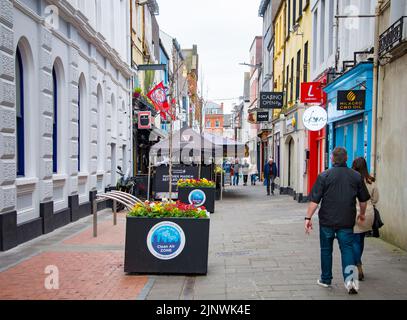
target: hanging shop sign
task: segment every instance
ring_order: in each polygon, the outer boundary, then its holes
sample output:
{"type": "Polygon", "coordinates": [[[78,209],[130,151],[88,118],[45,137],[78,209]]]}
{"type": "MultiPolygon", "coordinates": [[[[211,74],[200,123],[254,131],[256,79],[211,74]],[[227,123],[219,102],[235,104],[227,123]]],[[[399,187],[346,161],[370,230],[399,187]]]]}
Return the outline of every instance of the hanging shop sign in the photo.
{"type": "Polygon", "coordinates": [[[340,91],[339,89],[337,96],[337,110],[342,110],[340,111],[349,110],[364,110],[365,108],[366,96],[366,90],[350,90],[340,91]]]}
{"type": "Polygon", "coordinates": [[[301,83],[301,103],[321,103],[322,97],[322,86],[320,82],[303,82],[305,83],[301,83]]]}
{"type": "Polygon", "coordinates": [[[260,104],[259,108],[264,109],[281,109],[283,106],[283,101],[284,93],[282,92],[260,92],[260,104]]]}
{"type": "Polygon", "coordinates": [[[286,119],[286,134],[296,131],[297,127],[297,113],[293,113],[293,114],[287,116],[286,119]]]}
{"type": "Polygon", "coordinates": [[[269,112],[267,111],[258,111],[257,114],[257,122],[269,122],[269,112]]]}
{"type": "Polygon", "coordinates": [[[303,123],[305,127],[305,128],[311,131],[318,131],[322,129],[326,126],[328,117],[325,109],[321,107],[317,106],[312,106],[314,107],[307,108],[304,113],[303,116],[303,123]]]}
{"type": "Polygon", "coordinates": [[[151,123],[151,111],[141,111],[139,112],[138,113],[138,129],[151,129],[152,124],[151,123]]]}

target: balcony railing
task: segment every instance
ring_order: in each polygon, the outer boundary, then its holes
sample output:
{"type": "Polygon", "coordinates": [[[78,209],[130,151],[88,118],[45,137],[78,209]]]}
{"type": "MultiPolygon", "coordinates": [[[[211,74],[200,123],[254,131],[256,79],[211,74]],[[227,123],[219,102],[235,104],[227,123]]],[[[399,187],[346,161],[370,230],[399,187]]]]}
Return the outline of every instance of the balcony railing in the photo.
{"type": "Polygon", "coordinates": [[[394,23],[386,30],[380,35],[379,40],[379,56],[381,57],[390,51],[401,43],[406,36],[404,33],[404,19],[407,16],[403,16],[394,23]]]}

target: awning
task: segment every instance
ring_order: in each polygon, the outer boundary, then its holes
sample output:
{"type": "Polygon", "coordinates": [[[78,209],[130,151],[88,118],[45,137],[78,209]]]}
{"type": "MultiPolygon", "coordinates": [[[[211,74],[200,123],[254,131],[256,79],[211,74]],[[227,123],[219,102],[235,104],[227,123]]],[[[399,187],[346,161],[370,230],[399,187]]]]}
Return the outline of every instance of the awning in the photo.
{"type": "Polygon", "coordinates": [[[209,140],[212,142],[218,147],[222,148],[224,157],[238,157],[240,158],[245,156],[245,144],[234,140],[230,138],[216,135],[209,133],[204,133],[204,135],[205,139],[209,140]]]}
{"type": "MultiPolygon", "coordinates": [[[[176,131],[172,134],[172,155],[181,162],[190,161],[195,162],[202,161],[201,156],[204,156],[205,159],[217,157],[222,155],[222,146],[217,145],[194,130],[188,127],[185,127],[180,130],[176,131]]],[[[152,158],[152,162],[155,163],[160,162],[169,157],[170,145],[170,136],[152,146],[150,153],[152,158]]]]}

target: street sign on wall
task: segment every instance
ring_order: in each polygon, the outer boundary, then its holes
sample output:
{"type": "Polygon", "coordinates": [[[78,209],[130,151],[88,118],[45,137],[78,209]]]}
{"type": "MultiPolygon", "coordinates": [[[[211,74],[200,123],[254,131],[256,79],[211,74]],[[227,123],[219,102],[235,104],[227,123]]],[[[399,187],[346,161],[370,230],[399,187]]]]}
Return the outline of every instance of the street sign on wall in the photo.
{"type": "Polygon", "coordinates": [[[257,122],[269,122],[269,111],[258,111],[257,114],[257,122]]]}
{"type": "Polygon", "coordinates": [[[301,103],[321,103],[322,97],[322,87],[320,82],[303,82],[305,83],[301,83],[301,103]]]}
{"type": "Polygon", "coordinates": [[[149,111],[140,111],[138,114],[138,129],[151,129],[151,112],[149,111]]]}
{"type": "Polygon", "coordinates": [[[337,95],[337,110],[364,110],[365,108],[366,96],[366,90],[346,90],[344,91],[338,90],[337,95]]]}
{"type": "Polygon", "coordinates": [[[260,104],[259,108],[264,109],[281,109],[283,106],[283,101],[284,93],[282,92],[260,92],[260,104]]]}

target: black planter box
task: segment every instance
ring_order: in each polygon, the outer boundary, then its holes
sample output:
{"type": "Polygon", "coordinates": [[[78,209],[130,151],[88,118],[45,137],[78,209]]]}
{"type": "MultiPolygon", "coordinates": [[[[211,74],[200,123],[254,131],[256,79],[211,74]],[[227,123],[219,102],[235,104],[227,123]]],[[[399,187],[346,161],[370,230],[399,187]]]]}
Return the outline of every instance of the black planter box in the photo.
{"type": "Polygon", "coordinates": [[[178,187],[178,200],[186,204],[192,204],[190,200],[189,201],[189,197],[192,191],[197,190],[201,190],[205,195],[205,199],[200,206],[205,206],[206,210],[211,213],[215,213],[215,206],[216,190],[215,188],[197,187],[178,187]]]}
{"type": "Polygon", "coordinates": [[[210,219],[176,218],[159,219],[153,218],[127,217],[126,232],[125,254],[124,271],[128,273],[151,274],[199,274],[203,275],[207,274],[210,219]],[[160,250],[164,250],[162,254],[160,250]]]}

